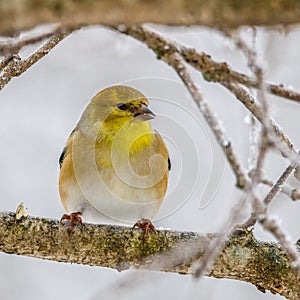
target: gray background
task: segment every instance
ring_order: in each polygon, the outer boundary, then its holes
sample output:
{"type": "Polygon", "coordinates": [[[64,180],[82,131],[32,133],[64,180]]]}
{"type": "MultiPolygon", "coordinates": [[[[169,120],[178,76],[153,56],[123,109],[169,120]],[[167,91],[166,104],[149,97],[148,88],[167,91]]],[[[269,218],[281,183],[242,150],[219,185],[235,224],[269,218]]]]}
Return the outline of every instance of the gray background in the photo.
{"type": "MultiPolygon", "coordinates": [[[[114,84],[126,84],[140,89],[150,100],[150,106],[157,116],[152,125],[164,136],[168,145],[173,166],[170,178],[168,195],[155,221],[157,227],[206,232],[220,231],[232,206],[238,201],[240,194],[234,187],[235,180],[205,122],[175,73],[170,67],[155,58],[154,54],[144,45],[130,38],[102,28],[90,28],[74,33],[19,78],[13,79],[0,94],[0,127],[1,149],[0,162],[1,210],[14,211],[19,203],[24,202],[31,215],[58,218],[64,213],[59,197],[57,188],[58,174],[58,158],[66,140],[88,102],[101,89],[114,84]]],[[[128,271],[121,273],[108,269],[59,263],[0,253],[0,299],[72,299],[130,299],[208,299],[280,299],[281,297],[258,292],[255,287],[249,284],[235,281],[206,278],[196,281],[190,277],[176,274],[128,271]]],[[[266,72],[267,79],[293,86],[299,90],[300,84],[298,63],[300,50],[300,32],[297,27],[289,32],[259,31],[255,43],[266,72]]],[[[245,120],[249,114],[226,90],[215,84],[204,82],[199,74],[191,70],[195,80],[200,86],[206,98],[221,120],[246,167],[249,150],[249,126],[245,120]]],[[[210,54],[216,60],[229,62],[235,69],[248,73],[247,61],[234,46],[218,33],[204,28],[157,28],[178,41],[210,54]]],[[[270,96],[272,114],[290,137],[299,146],[298,128],[300,107],[296,103],[270,96]]],[[[282,218],[282,224],[289,232],[294,240],[299,238],[299,203],[293,203],[283,195],[272,202],[270,212],[282,218]]],[[[266,168],[270,177],[275,178],[281,173],[287,162],[274,153],[268,156],[266,168]]],[[[273,239],[270,235],[258,229],[256,235],[264,239],[273,239]]],[[[251,39],[251,32],[245,28],[243,32],[244,38],[251,39]]],[[[25,48],[23,55],[27,55],[35,48],[25,48]]],[[[289,183],[298,184],[292,178],[289,183]]],[[[262,196],[267,189],[261,189],[262,196]]]]}

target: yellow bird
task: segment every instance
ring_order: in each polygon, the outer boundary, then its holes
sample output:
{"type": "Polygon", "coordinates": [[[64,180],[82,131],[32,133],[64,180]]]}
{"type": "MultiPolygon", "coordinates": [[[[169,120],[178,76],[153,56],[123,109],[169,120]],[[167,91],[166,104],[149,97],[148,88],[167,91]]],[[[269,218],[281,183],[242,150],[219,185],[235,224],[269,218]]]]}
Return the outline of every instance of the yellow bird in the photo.
{"type": "Polygon", "coordinates": [[[59,160],[60,165],[59,190],[62,203],[67,214],[63,215],[62,220],[69,220],[69,231],[73,228],[74,223],[82,223],[82,219],[89,222],[116,224],[132,223],[136,227],[144,229],[144,238],[149,230],[156,231],[150,220],[154,217],[166,194],[168,182],[168,172],[170,168],[170,162],[167,147],[159,134],[153,130],[149,121],[156,116],[148,107],[148,100],[142,93],[135,89],[127,86],[113,86],[103,90],[96,95],[87,106],[75,128],[72,132],[62,153],[59,160]]]}

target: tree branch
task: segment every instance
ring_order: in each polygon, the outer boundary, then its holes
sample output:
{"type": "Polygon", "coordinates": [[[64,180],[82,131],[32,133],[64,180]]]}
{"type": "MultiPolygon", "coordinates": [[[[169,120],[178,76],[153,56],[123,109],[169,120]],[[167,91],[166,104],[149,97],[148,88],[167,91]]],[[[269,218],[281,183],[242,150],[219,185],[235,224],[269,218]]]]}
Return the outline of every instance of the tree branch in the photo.
{"type": "MultiPolygon", "coordinates": [[[[166,230],[158,231],[157,235],[153,234],[144,242],[140,231],[120,226],[84,224],[69,234],[65,226],[57,221],[40,218],[28,217],[16,221],[14,213],[0,213],[0,251],[8,253],[64,262],[112,268],[121,271],[131,268],[163,271],[184,274],[191,274],[190,266],[205,255],[209,243],[216,238],[217,234],[204,234],[189,232],[178,232],[166,230]]],[[[228,278],[250,282],[255,285],[261,290],[269,290],[273,293],[277,293],[290,299],[300,299],[300,286],[295,270],[290,266],[288,257],[278,244],[257,241],[249,232],[238,231],[226,243],[224,248],[208,275],[218,278],[228,278]]]]}
{"type": "MultiPolygon", "coordinates": [[[[224,150],[224,143],[228,144],[227,140],[224,135],[223,131],[219,129],[219,123],[210,110],[206,102],[192,80],[183,64],[183,60],[179,54],[178,45],[170,41],[165,37],[157,33],[142,26],[124,26],[118,29],[119,31],[130,35],[148,45],[158,56],[161,59],[173,67],[186,86],[215,135],[219,144],[224,150]],[[160,51],[163,44],[164,48],[160,51]]],[[[244,185],[242,186],[250,199],[252,208],[252,217],[243,225],[253,225],[257,218],[262,226],[277,238],[289,256],[292,264],[300,274],[300,257],[295,246],[290,242],[289,237],[278,222],[275,222],[274,218],[267,215],[267,207],[261,199],[257,192],[256,185],[260,183],[259,180],[261,176],[254,176],[253,181],[249,181],[238,163],[238,170],[233,162],[237,162],[237,157],[232,161],[225,150],[227,159],[236,175],[242,174],[245,179],[244,185]]],[[[243,88],[238,88],[237,91],[230,89],[244,103],[250,102],[257,112],[255,115],[263,125],[263,129],[261,139],[262,143],[259,146],[259,150],[258,159],[256,167],[257,174],[260,174],[263,163],[269,145],[269,138],[276,142],[276,147],[278,147],[282,153],[290,159],[296,161],[298,158],[298,154],[292,143],[265,111],[266,111],[266,104],[256,104],[255,100],[243,88]],[[256,115],[258,113],[260,117],[256,115]]],[[[201,276],[204,271],[221,248],[223,239],[235,224],[229,223],[230,225],[223,235],[218,238],[218,243],[211,249],[206,262],[201,265],[196,269],[195,274],[201,276]]],[[[253,59],[252,64],[256,71],[256,79],[259,87],[263,87],[263,80],[262,71],[253,59]]],[[[232,88],[238,85],[232,84],[232,88]]],[[[264,88],[260,89],[263,93],[264,88]]]]}
{"type": "Polygon", "coordinates": [[[18,54],[14,54],[7,57],[2,61],[0,63],[0,90],[2,90],[9,81],[14,77],[20,76],[23,73],[28,69],[34,64],[50,52],[54,47],[71,33],[76,28],[68,29],[61,28],[59,31],[52,35],[52,37],[36,51],[27,58],[23,60],[21,58],[18,54]]]}
{"type": "Polygon", "coordinates": [[[182,25],[202,25],[214,27],[226,26],[227,27],[236,27],[242,25],[266,25],[289,24],[298,23],[300,18],[300,10],[297,0],[267,0],[263,1],[257,0],[248,0],[240,1],[237,6],[233,0],[215,0],[208,3],[206,1],[186,0],[156,1],[148,1],[144,0],[136,1],[126,1],[122,0],[112,1],[97,1],[83,0],[79,1],[67,0],[62,1],[58,0],[48,0],[38,1],[25,0],[21,1],[0,1],[0,35],[2,35],[30,28],[42,23],[55,23],[59,22],[63,25],[90,25],[99,24],[114,25],[123,23],[134,24],[148,22],[182,25]]]}
{"type": "Polygon", "coordinates": [[[268,194],[275,192],[277,193],[276,189],[275,191],[275,185],[277,190],[279,188],[278,192],[284,194],[288,197],[293,201],[297,201],[300,200],[300,192],[298,188],[295,188],[288,185],[287,184],[280,186],[280,182],[282,182],[282,180],[285,180],[285,176],[289,177],[289,172],[291,165],[289,165],[284,171],[278,179],[277,181],[274,181],[268,178],[262,178],[261,183],[268,186],[272,188],[269,192],[268,194]],[[272,190],[273,188],[273,192],[272,190]]]}
{"type": "MultiPolygon", "coordinates": [[[[185,84],[211,127],[224,151],[233,170],[237,176],[238,186],[245,187],[252,199],[254,215],[263,227],[271,232],[280,242],[282,246],[259,242],[250,233],[242,231],[225,241],[221,234],[201,234],[186,232],[160,231],[157,235],[153,235],[145,242],[139,233],[125,227],[86,224],[81,228],[77,228],[70,234],[56,221],[33,218],[17,220],[14,214],[0,214],[0,251],[60,261],[102,266],[123,270],[133,267],[138,269],[157,270],[191,275],[193,267],[200,264],[208,267],[215,263],[208,275],[217,277],[237,279],[253,283],[261,290],[267,289],[291,299],[300,299],[299,279],[296,272],[300,267],[299,253],[275,218],[268,216],[266,206],[280,191],[287,178],[295,168],[298,157],[297,149],[276,123],[269,117],[263,104],[256,101],[240,84],[264,90],[272,91],[271,85],[264,84],[262,76],[252,79],[229,68],[227,64],[214,62],[207,54],[199,54],[192,49],[188,49],[140,26],[121,26],[117,30],[131,35],[147,44],[159,57],[173,67],[185,84]],[[252,179],[252,185],[238,162],[233,150],[215,116],[210,110],[207,103],[192,80],[183,60],[202,72],[205,79],[219,82],[234,94],[252,113],[264,125],[266,141],[260,145],[256,174],[252,179]],[[292,162],[271,190],[263,203],[254,191],[261,182],[261,172],[266,151],[269,146],[267,138],[269,133],[276,138],[277,146],[292,162]],[[205,259],[210,256],[217,259],[205,259]],[[273,264],[272,268],[264,268],[273,264]],[[214,245],[214,251],[210,248],[214,245]],[[292,262],[291,267],[289,257],[292,262]]],[[[0,91],[12,77],[18,76],[50,51],[55,45],[73,30],[57,32],[39,49],[24,61],[17,53],[22,46],[50,37],[47,35],[10,43],[4,43],[0,49],[6,56],[0,63],[0,91]]],[[[287,95],[298,102],[299,92],[291,92],[280,86],[276,86],[283,97],[287,95]]],[[[202,266],[203,272],[208,268],[202,266]]],[[[229,229],[224,236],[229,235],[229,229]]]]}
{"type": "MultiPolygon", "coordinates": [[[[264,112],[261,107],[250,94],[244,88],[239,85],[228,82],[227,83],[223,82],[222,85],[235,95],[236,98],[262,123],[264,116],[264,112]]],[[[268,117],[269,126],[278,138],[278,140],[282,141],[282,147],[281,151],[285,157],[291,156],[292,160],[295,161],[298,159],[297,154],[298,156],[298,151],[290,139],[283,131],[274,119],[268,117]]],[[[279,147],[279,143],[275,146],[279,147]]]]}
{"type": "MultiPolygon", "coordinates": [[[[112,28],[122,33],[129,35],[138,40],[144,43],[155,52],[158,58],[164,60],[170,64],[168,58],[175,54],[180,54],[185,61],[200,71],[205,78],[209,78],[216,82],[220,83],[235,95],[238,100],[242,102],[245,107],[261,122],[263,121],[264,112],[262,108],[246,90],[239,85],[231,82],[242,82],[247,86],[250,82],[253,87],[259,88],[259,84],[256,79],[251,79],[245,75],[234,71],[225,63],[217,63],[212,60],[210,56],[204,53],[198,54],[195,49],[187,48],[177,43],[166,38],[162,35],[150,29],[150,30],[142,26],[126,26],[112,27],[112,28]]],[[[270,127],[282,142],[280,145],[282,149],[284,156],[292,156],[294,161],[298,159],[297,154],[298,154],[297,150],[287,135],[282,130],[278,124],[272,119],[270,119],[270,127]]],[[[293,95],[295,101],[300,94],[296,92],[293,95]]],[[[283,95],[286,93],[291,95],[288,90],[283,91],[279,88],[283,95]]],[[[270,91],[272,91],[271,85],[266,84],[266,88],[270,91]]],[[[230,158],[230,153],[225,152],[228,158],[230,158]]],[[[230,159],[227,160],[231,163],[230,159]]]]}
{"type": "Polygon", "coordinates": [[[211,109],[208,103],[192,80],[190,75],[187,69],[184,65],[184,61],[178,53],[173,53],[173,54],[163,58],[166,61],[172,66],[187,88],[192,97],[206,121],[214,134],[216,139],[218,143],[221,147],[236,177],[236,186],[242,189],[250,184],[249,180],[236,154],[232,144],[222,127],[221,123],[215,113],[211,109]]]}
{"type": "MultiPolygon", "coordinates": [[[[234,70],[225,62],[217,62],[209,55],[203,52],[199,53],[193,48],[186,47],[183,45],[175,42],[171,40],[165,39],[162,35],[158,34],[152,30],[145,30],[145,27],[141,26],[127,26],[123,25],[121,26],[112,26],[113,29],[131,36],[144,43],[155,52],[158,58],[162,57],[167,53],[171,54],[173,52],[179,53],[185,60],[188,63],[197,70],[201,72],[204,79],[208,81],[222,83],[220,84],[231,83],[239,83],[245,86],[258,89],[260,84],[255,79],[234,70]]],[[[277,96],[298,102],[300,102],[300,92],[288,88],[281,84],[277,84],[266,82],[264,82],[267,91],[277,96]]],[[[258,108],[254,107],[252,108],[258,110],[258,108]]]]}
{"type": "Polygon", "coordinates": [[[29,45],[31,45],[44,40],[45,39],[52,37],[56,34],[58,34],[67,31],[66,28],[62,28],[56,26],[50,30],[49,29],[46,31],[38,34],[34,32],[34,29],[28,36],[24,37],[21,34],[17,37],[12,38],[8,38],[2,41],[0,41],[0,56],[4,56],[11,55],[18,53],[22,47],[29,45]]]}

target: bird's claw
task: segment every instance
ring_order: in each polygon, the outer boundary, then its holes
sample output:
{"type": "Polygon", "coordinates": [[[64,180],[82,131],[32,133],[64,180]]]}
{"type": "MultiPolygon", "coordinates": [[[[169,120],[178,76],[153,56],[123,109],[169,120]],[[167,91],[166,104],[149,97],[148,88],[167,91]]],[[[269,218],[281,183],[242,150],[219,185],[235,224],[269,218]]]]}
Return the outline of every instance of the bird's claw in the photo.
{"type": "Polygon", "coordinates": [[[75,212],[68,215],[69,214],[64,214],[61,218],[60,222],[64,221],[65,220],[69,220],[68,229],[69,234],[73,229],[75,224],[79,224],[82,225],[82,223],[81,212],[75,212]]]}
{"type": "Polygon", "coordinates": [[[144,219],[139,220],[133,225],[132,229],[134,229],[136,227],[143,229],[143,238],[145,241],[148,235],[149,231],[151,231],[155,233],[157,233],[157,232],[154,226],[150,220],[148,219],[144,219]]]}

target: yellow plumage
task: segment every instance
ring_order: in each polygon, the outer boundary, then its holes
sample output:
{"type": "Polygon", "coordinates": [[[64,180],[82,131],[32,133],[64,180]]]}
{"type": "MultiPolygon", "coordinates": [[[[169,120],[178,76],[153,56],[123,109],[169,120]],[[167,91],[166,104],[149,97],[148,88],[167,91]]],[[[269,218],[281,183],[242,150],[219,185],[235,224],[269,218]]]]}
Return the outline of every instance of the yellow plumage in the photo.
{"type": "Polygon", "coordinates": [[[142,93],[130,87],[124,86],[113,86],[102,91],[95,96],[84,111],[77,125],[71,134],[61,158],[61,168],[59,180],[59,191],[63,205],[67,213],[79,213],[86,221],[112,223],[134,222],[141,218],[153,218],[159,207],[166,193],[168,180],[168,153],[165,143],[157,132],[153,131],[149,121],[155,115],[148,109],[148,101],[142,93]]]}

